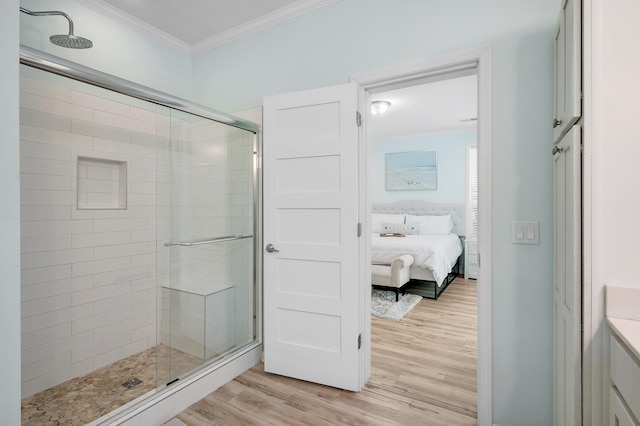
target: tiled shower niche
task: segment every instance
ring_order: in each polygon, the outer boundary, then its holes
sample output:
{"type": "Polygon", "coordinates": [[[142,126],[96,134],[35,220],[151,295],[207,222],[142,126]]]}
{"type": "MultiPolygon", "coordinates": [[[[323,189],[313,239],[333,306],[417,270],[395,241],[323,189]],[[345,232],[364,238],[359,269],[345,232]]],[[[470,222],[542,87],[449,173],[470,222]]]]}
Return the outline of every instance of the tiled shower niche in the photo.
{"type": "Polygon", "coordinates": [[[119,161],[101,158],[77,157],[77,209],[127,209],[127,163],[124,161],[119,161]]]}

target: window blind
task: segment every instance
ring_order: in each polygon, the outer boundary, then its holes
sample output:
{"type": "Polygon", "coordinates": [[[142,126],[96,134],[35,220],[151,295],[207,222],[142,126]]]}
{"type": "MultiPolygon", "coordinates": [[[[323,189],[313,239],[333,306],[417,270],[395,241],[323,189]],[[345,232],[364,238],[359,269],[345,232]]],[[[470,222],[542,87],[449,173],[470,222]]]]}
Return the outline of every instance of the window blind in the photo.
{"type": "Polygon", "coordinates": [[[478,162],[477,151],[477,145],[467,145],[466,167],[467,169],[466,220],[466,239],[473,239],[477,238],[478,232],[478,177],[477,166],[478,162]]]}

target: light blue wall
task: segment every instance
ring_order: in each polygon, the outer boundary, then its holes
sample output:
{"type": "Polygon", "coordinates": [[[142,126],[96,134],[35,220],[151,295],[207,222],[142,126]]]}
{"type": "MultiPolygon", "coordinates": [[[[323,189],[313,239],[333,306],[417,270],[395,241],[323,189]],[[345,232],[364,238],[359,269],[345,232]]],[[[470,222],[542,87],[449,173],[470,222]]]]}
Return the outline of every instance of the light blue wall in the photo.
{"type": "Polygon", "coordinates": [[[263,96],[347,82],[353,74],[404,64],[489,45],[492,49],[492,262],[493,405],[494,423],[501,425],[552,425],[552,164],[551,149],[553,37],[559,2],[555,0],[401,0],[342,0],[320,10],[195,57],[193,61],[194,89],[196,100],[203,103],[214,103],[220,110],[233,111],[261,105],[263,96]],[[538,247],[511,245],[511,222],[516,220],[540,221],[541,243],[538,247]]]}
{"type": "Polygon", "coordinates": [[[476,132],[463,132],[461,133],[454,133],[406,136],[402,137],[372,140],[371,159],[372,168],[370,189],[372,202],[376,203],[406,200],[421,200],[440,203],[465,203],[466,181],[466,146],[477,142],[476,132]],[[385,190],[386,153],[397,152],[424,151],[425,150],[436,150],[438,163],[437,190],[389,191],[385,190]]]}
{"type": "Polygon", "coordinates": [[[18,50],[19,0],[3,0],[0,4],[0,27],[3,35],[0,39],[0,58],[4,59],[0,71],[0,92],[2,96],[0,107],[0,191],[2,197],[2,206],[0,210],[0,233],[2,240],[0,251],[1,294],[0,301],[0,374],[2,381],[0,388],[0,411],[3,425],[20,425],[20,252],[19,167],[19,93],[18,50]]]}
{"type": "Polygon", "coordinates": [[[137,83],[189,100],[193,92],[191,84],[191,59],[189,55],[105,16],[73,0],[21,0],[21,6],[33,11],[52,10],[64,11],[73,19],[75,35],[90,39],[94,44],[94,48],[77,50],[58,47],[49,42],[49,36],[55,34],[66,34],[68,30],[68,21],[62,16],[36,17],[20,13],[20,43],[28,46],[137,83]]]}

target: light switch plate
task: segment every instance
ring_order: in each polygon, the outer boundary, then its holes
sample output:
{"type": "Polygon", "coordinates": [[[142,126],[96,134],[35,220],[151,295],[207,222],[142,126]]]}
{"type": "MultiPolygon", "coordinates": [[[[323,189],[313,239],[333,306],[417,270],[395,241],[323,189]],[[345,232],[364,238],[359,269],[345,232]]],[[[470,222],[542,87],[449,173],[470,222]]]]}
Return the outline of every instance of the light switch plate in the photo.
{"type": "Polygon", "coordinates": [[[512,243],[517,244],[535,245],[539,245],[540,243],[539,237],[540,233],[539,228],[539,222],[514,221],[512,224],[512,243]]]}

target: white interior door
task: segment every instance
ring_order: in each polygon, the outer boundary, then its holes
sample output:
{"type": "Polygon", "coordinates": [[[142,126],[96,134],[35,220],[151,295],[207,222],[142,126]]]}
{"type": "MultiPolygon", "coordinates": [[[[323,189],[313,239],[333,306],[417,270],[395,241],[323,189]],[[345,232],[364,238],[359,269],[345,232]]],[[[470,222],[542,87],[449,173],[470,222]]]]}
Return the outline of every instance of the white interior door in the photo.
{"type": "Polygon", "coordinates": [[[582,335],[581,331],[582,313],[581,307],[582,293],[581,260],[581,139],[580,126],[575,125],[554,149],[554,293],[554,422],[556,426],[581,424],[581,407],[582,335]]]}
{"type": "Polygon", "coordinates": [[[265,371],[349,390],[359,391],[363,385],[359,353],[362,286],[359,274],[358,230],[359,160],[359,129],[355,119],[358,106],[358,85],[350,84],[268,97],[264,102],[263,164],[264,200],[264,359],[265,371]]]}

